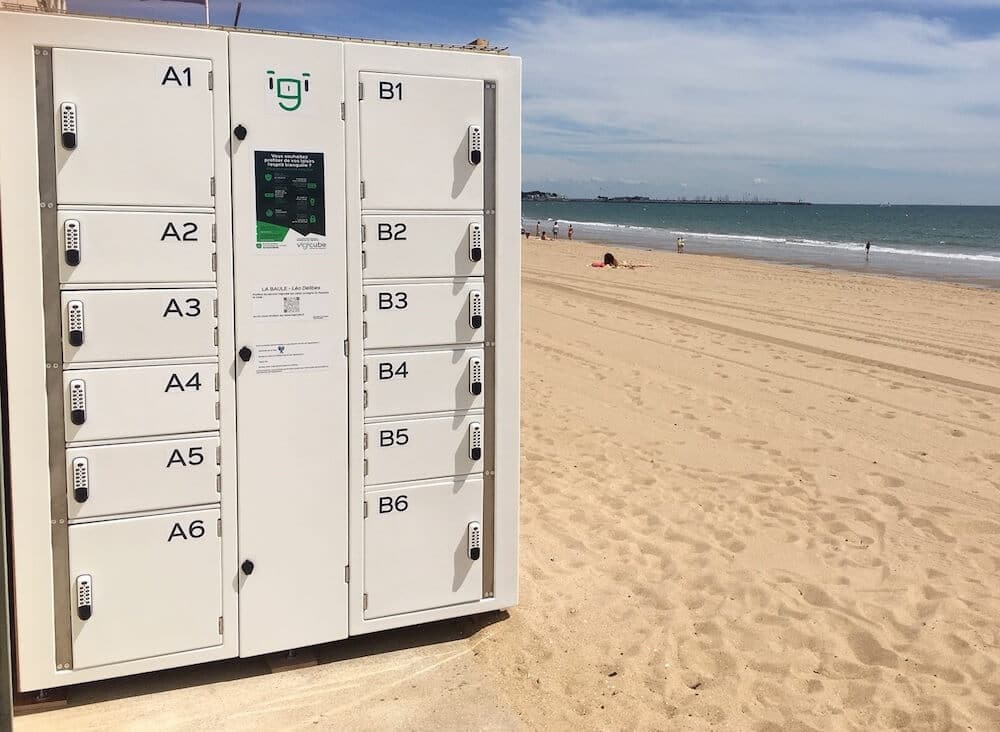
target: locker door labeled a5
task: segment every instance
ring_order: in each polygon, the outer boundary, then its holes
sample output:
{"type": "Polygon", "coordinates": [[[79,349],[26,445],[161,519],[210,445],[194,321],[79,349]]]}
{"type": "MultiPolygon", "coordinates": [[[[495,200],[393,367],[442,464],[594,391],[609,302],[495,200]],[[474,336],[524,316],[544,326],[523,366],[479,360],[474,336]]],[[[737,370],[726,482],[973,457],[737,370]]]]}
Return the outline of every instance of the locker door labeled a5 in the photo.
{"type": "Polygon", "coordinates": [[[484,423],[483,415],[475,413],[445,417],[391,420],[366,423],[365,436],[367,470],[365,481],[367,485],[476,473],[483,469],[484,423]]]}
{"type": "Polygon", "coordinates": [[[367,417],[481,409],[484,403],[485,383],[484,352],[481,348],[365,355],[365,413],[367,417]]]}
{"type": "Polygon", "coordinates": [[[458,79],[363,72],[359,76],[364,91],[360,106],[360,130],[361,172],[364,185],[363,208],[367,210],[481,210],[483,206],[483,161],[486,153],[483,148],[484,84],[481,80],[458,79]]]}
{"type": "Polygon", "coordinates": [[[364,228],[364,274],[365,279],[388,278],[482,276],[484,272],[484,240],[483,217],[479,215],[407,215],[371,214],[362,217],[364,228]]]}
{"type": "Polygon", "coordinates": [[[68,204],[213,207],[212,179],[214,172],[213,116],[210,83],[211,61],[200,59],[86,50],[53,49],[52,59],[57,175],[57,194],[60,205],[68,204]]]}
{"type": "Polygon", "coordinates": [[[477,477],[430,484],[400,486],[366,493],[367,517],[364,521],[364,580],[367,603],[364,618],[368,619],[481,600],[483,566],[481,526],[482,519],[483,481],[477,477]]]}
{"type": "Polygon", "coordinates": [[[205,288],[180,290],[166,289],[134,290],[62,290],[64,360],[69,363],[166,358],[191,358],[216,355],[216,289],[205,288]]]}
{"type": "Polygon", "coordinates": [[[485,298],[482,280],[473,279],[468,281],[409,283],[386,283],[365,285],[364,292],[365,345],[367,349],[386,347],[443,345],[482,341],[485,333],[485,298]]]}
{"type": "Polygon", "coordinates": [[[85,668],[215,646],[222,643],[220,620],[222,616],[221,539],[217,528],[221,511],[213,509],[72,525],[69,529],[70,577],[74,668],[85,668]]]}
{"type": "Polygon", "coordinates": [[[66,442],[153,436],[219,430],[217,381],[218,367],[215,363],[134,367],[66,370],[63,374],[66,442]]]}

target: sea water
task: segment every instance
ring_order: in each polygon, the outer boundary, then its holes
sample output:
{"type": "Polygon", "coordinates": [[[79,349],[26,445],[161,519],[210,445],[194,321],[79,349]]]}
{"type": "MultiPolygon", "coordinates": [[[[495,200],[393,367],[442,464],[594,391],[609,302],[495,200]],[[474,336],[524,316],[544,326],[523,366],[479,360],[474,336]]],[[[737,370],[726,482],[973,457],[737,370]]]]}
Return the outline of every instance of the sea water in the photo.
{"type": "Polygon", "coordinates": [[[791,263],[942,279],[1000,288],[1000,206],[852,205],[769,205],[570,201],[522,202],[522,226],[534,236],[538,221],[549,234],[558,219],[560,239],[566,237],[568,224],[573,223],[575,238],[633,247],[675,250],[677,236],[685,239],[685,252],[739,256],[791,263]],[[871,241],[871,256],[866,262],[865,243],[871,241]]]}

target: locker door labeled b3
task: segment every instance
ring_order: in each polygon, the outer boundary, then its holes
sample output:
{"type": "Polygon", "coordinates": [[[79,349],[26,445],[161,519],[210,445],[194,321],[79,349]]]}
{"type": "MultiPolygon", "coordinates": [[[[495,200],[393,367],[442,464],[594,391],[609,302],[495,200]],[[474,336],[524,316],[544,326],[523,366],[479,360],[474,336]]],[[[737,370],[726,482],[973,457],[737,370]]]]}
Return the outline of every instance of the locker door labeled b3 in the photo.
{"type": "Polygon", "coordinates": [[[484,204],[483,171],[488,142],[483,135],[484,107],[484,82],[480,80],[444,78],[408,75],[364,72],[359,74],[362,91],[360,118],[361,172],[364,185],[363,208],[367,210],[482,210],[484,204]]]}
{"type": "Polygon", "coordinates": [[[52,52],[52,72],[58,204],[212,207],[214,203],[212,180],[214,169],[212,93],[210,86],[211,61],[203,59],[55,48],[52,52]]]}

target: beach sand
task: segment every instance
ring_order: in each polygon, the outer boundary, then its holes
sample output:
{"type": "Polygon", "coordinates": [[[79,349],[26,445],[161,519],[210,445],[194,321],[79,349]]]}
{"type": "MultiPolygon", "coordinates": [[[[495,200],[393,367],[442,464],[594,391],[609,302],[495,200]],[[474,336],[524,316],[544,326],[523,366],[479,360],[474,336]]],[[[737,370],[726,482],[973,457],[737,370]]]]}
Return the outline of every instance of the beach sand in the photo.
{"type": "Polygon", "coordinates": [[[320,648],[320,666],[271,675],[254,659],[97,684],[73,692],[71,708],[18,719],[20,730],[64,728],[453,728],[867,729],[1000,729],[1000,291],[704,256],[619,250],[627,258],[653,267],[634,270],[590,269],[603,247],[531,240],[524,243],[521,603],[506,616],[493,615],[361,638],[320,648]]]}

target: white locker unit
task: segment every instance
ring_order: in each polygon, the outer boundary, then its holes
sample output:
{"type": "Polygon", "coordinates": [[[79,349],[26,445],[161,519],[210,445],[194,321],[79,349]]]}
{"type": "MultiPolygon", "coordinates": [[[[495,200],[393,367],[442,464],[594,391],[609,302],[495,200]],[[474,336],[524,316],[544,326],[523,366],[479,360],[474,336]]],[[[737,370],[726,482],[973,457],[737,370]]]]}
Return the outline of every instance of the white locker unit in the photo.
{"type": "Polygon", "coordinates": [[[0,232],[6,436],[9,553],[13,558],[14,659],[19,690],[30,691],[224,659],[286,651],[380,630],[510,608],[517,603],[519,377],[520,61],[489,49],[399,44],[0,10],[0,64],[6,79],[0,114],[0,232]]]}

